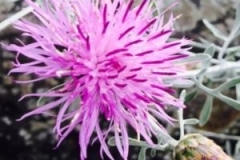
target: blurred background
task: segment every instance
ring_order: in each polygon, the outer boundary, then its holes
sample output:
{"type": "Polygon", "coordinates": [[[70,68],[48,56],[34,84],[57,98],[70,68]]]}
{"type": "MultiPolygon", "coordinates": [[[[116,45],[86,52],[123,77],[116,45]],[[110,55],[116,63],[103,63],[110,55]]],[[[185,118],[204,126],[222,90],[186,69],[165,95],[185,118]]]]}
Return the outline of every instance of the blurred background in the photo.
{"type": "MultiPolygon", "coordinates": [[[[34,92],[41,92],[49,89],[58,84],[60,80],[56,79],[50,79],[33,84],[21,85],[15,84],[14,80],[24,80],[31,79],[30,76],[14,74],[8,75],[9,70],[13,67],[12,63],[15,59],[15,55],[1,48],[0,51],[0,160],[79,160],[78,131],[72,132],[65,141],[61,144],[59,148],[54,149],[57,141],[52,133],[52,129],[54,124],[54,119],[41,115],[33,116],[21,121],[15,121],[22,115],[33,108],[35,106],[37,99],[27,99],[19,102],[18,100],[23,94],[34,92]]],[[[224,33],[228,34],[233,23],[235,12],[236,0],[179,0],[179,4],[171,10],[176,15],[181,15],[176,24],[176,32],[174,36],[177,38],[184,36],[197,41],[201,37],[216,44],[222,45],[222,42],[215,38],[203,24],[201,20],[206,19],[213,23],[216,27],[224,33]]],[[[199,131],[206,131],[234,135],[240,135],[240,124],[238,121],[240,117],[240,112],[237,111],[215,99],[214,104],[215,109],[212,117],[208,123],[199,131]],[[224,111],[225,115],[222,114],[224,111]]],[[[0,22],[19,11],[27,5],[22,0],[0,0],[0,22]]],[[[19,43],[18,39],[28,44],[32,39],[21,36],[20,32],[10,26],[0,32],[0,39],[1,43],[19,43]]],[[[185,117],[198,117],[200,109],[205,100],[204,95],[198,95],[197,99],[188,103],[188,109],[184,110],[185,117]]],[[[89,151],[88,160],[96,160],[100,159],[99,154],[99,144],[97,141],[93,146],[89,146],[88,153],[89,151]]],[[[170,160],[172,155],[161,152],[158,152],[153,158],[148,154],[146,160],[170,160]]],[[[235,141],[215,137],[214,140],[226,151],[226,145],[235,145],[235,141]]],[[[139,147],[131,147],[130,150],[129,160],[134,160],[138,158],[139,147]]],[[[175,0],[158,0],[163,3],[161,10],[163,10],[175,0]]],[[[40,23],[33,15],[29,14],[25,18],[33,22],[40,23]]],[[[112,152],[116,160],[121,160],[116,150],[112,148],[112,152]]],[[[178,131],[172,128],[171,132],[173,136],[178,137],[178,131]]],[[[232,45],[240,45],[240,38],[237,38],[232,45]]],[[[202,52],[202,50],[197,48],[193,48],[194,52],[202,52]]],[[[227,94],[236,94],[229,91],[227,94]]],[[[27,61],[23,57],[21,61],[27,61]]],[[[200,129],[196,125],[195,129],[200,129]]],[[[169,13],[165,14],[167,18],[169,13]]]]}

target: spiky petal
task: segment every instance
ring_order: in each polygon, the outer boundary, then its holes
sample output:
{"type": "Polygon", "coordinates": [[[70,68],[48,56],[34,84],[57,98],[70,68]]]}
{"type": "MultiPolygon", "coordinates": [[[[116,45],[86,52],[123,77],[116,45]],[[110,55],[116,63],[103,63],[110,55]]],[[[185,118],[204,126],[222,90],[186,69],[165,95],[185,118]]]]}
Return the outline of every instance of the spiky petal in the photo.
{"type": "Polygon", "coordinates": [[[162,77],[175,75],[184,70],[184,68],[175,64],[175,62],[187,56],[187,49],[182,48],[190,42],[184,39],[168,42],[168,40],[173,31],[172,26],[175,18],[171,17],[166,24],[162,15],[153,18],[153,11],[150,0],[143,0],[138,5],[133,7],[133,0],[127,2],[119,0],[82,0],[43,0],[39,6],[28,0],[27,0],[28,4],[34,8],[34,13],[42,23],[42,25],[35,24],[27,21],[21,21],[16,23],[16,27],[26,33],[24,34],[31,37],[37,41],[23,46],[11,45],[7,49],[16,51],[20,54],[33,60],[27,63],[16,62],[15,67],[11,72],[29,74],[33,74],[38,77],[33,80],[21,83],[29,83],[54,77],[62,77],[66,79],[65,83],[53,89],[48,92],[31,94],[26,96],[36,96],[55,99],[24,115],[21,119],[34,115],[45,113],[52,109],[61,106],[56,117],[56,123],[54,130],[60,138],[59,143],[77,126],[80,126],[79,139],[81,150],[81,159],[87,158],[87,147],[93,132],[96,132],[98,138],[101,144],[101,154],[103,150],[113,160],[105,141],[109,132],[113,130],[117,147],[123,158],[126,160],[128,155],[128,141],[127,124],[135,129],[138,134],[142,135],[149,144],[152,144],[151,138],[152,134],[156,134],[149,120],[150,115],[166,121],[171,122],[172,118],[167,115],[164,110],[167,106],[184,107],[183,103],[171,95],[175,92],[168,85],[163,82],[162,77]],[[104,130],[100,127],[99,118],[102,114],[109,122],[109,130],[104,130]],[[66,121],[70,123],[62,123],[66,121]]]}

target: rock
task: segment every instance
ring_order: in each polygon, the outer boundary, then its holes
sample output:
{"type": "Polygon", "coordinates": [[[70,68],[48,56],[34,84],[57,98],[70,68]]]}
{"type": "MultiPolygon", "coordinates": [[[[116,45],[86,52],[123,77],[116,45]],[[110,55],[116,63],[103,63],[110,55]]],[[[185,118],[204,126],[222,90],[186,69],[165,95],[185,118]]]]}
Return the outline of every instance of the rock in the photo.
{"type": "MultiPolygon", "coordinates": [[[[175,26],[176,30],[180,32],[183,32],[194,29],[196,26],[198,21],[203,20],[201,19],[206,19],[210,21],[215,21],[218,19],[223,17],[229,10],[234,8],[236,6],[237,0],[210,0],[212,1],[206,0],[179,0],[179,2],[176,6],[171,8],[171,10],[167,12],[168,16],[172,12],[174,16],[176,16],[180,15],[180,18],[177,19],[177,23],[175,26]]],[[[163,11],[176,1],[174,0],[169,0],[167,1],[158,1],[158,7],[160,11],[163,11]]]]}

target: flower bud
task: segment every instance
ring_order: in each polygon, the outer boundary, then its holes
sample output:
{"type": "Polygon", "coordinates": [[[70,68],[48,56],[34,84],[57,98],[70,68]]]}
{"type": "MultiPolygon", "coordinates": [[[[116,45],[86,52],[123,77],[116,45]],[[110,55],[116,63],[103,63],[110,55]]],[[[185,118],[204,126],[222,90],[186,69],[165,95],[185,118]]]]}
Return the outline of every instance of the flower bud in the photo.
{"type": "Polygon", "coordinates": [[[232,160],[232,158],[227,155],[220,147],[211,140],[204,136],[200,134],[188,134],[179,142],[175,149],[173,157],[174,157],[173,160],[232,160]]]}

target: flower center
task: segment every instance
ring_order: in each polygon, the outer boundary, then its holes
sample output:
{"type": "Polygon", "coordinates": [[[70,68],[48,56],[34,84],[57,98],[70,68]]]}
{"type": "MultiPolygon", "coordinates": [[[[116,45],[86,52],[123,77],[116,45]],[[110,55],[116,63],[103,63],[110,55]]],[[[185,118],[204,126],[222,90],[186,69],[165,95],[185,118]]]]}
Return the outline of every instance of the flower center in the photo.
{"type": "Polygon", "coordinates": [[[115,59],[113,59],[109,62],[111,62],[111,66],[116,70],[118,70],[122,67],[121,66],[120,62],[115,59]]]}

